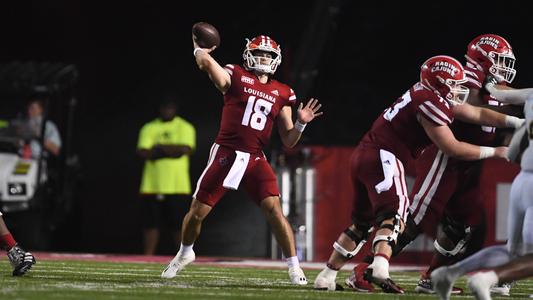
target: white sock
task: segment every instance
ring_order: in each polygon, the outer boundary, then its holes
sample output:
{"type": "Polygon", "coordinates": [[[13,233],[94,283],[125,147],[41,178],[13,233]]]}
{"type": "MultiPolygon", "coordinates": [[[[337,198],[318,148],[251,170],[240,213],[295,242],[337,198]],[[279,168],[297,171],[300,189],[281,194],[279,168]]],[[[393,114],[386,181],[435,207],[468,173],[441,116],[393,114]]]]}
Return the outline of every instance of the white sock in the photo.
{"type": "Polygon", "coordinates": [[[289,269],[294,268],[299,268],[299,261],[297,256],[294,256],[286,258],[286,263],[287,261],[288,267],[289,269]]]}
{"type": "Polygon", "coordinates": [[[182,242],[179,250],[178,253],[184,256],[190,254],[188,253],[193,252],[193,245],[195,244],[188,245],[184,245],[182,242]]]}
{"type": "Polygon", "coordinates": [[[373,263],[367,268],[372,268],[372,276],[379,279],[385,279],[390,278],[389,271],[389,262],[385,257],[379,255],[375,256],[374,257],[373,263]]]}
{"type": "Polygon", "coordinates": [[[494,271],[485,272],[486,276],[487,274],[487,280],[491,287],[494,286],[496,286],[498,283],[499,279],[497,275],[494,271]]]}

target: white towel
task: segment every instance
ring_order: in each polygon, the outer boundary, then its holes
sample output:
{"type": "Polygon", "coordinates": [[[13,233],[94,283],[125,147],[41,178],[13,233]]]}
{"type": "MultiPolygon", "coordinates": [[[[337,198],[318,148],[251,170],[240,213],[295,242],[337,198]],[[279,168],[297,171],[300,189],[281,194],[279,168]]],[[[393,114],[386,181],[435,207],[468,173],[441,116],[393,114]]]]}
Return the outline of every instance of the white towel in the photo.
{"type": "Polygon", "coordinates": [[[380,149],[380,157],[384,175],[384,180],[377,184],[375,188],[378,194],[383,193],[381,192],[388,191],[392,187],[393,183],[393,178],[395,174],[396,169],[396,157],[391,152],[384,150],[380,149]]]}
{"type": "Polygon", "coordinates": [[[250,158],[250,154],[245,152],[239,151],[235,151],[236,157],[231,168],[223,182],[223,187],[228,189],[237,190],[245,172],[250,158]]]}

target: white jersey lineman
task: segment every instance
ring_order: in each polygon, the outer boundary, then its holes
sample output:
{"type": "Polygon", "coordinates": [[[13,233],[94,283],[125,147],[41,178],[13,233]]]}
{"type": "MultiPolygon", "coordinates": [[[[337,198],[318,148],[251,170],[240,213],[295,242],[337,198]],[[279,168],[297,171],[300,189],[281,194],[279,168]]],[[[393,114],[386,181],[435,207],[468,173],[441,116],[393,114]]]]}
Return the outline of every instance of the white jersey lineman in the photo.
{"type": "Polygon", "coordinates": [[[511,188],[508,221],[508,249],[511,256],[520,255],[533,252],[533,196],[533,164],[533,136],[531,131],[533,124],[533,92],[527,98],[524,107],[524,113],[526,121],[525,126],[514,135],[509,153],[512,154],[520,152],[520,142],[525,133],[530,141],[522,156],[521,163],[521,172],[514,180],[511,188]]]}
{"type": "Polygon", "coordinates": [[[531,132],[533,124],[533,92],[525,103],[524,108],[524,114],[526,119],[525,130],[526,130],[525,134],[527,134],[529,138],[529,145],[523,153],[521,163],[521,167],[522,171],[533,172],[533,146],[532,144],[533,132],[531,132]]]}
{"type": "MultiPolygon", "coordinates": [[[[453,284],[457,278],[465,274],[482,269],[493,268],[505,264],[515,257],[533,253],[533,196],[533,148],[533,135],[531,131],[533,124],[533,89],[511,90],[500,90],[488,85],[487,88],[493,97],[505,103],[516,104],[524,104],[525,123],[515,133],[509,146],[508,156],[511,161],[515,161],[519,154],[521,141],[525,133],[529,139],[529,145],[522,155],[521,164],[521,172],[513,181],[511,188],[507,227],[508,240],[506,246],[498,245],[486,248],[463,260],[451,266],[438,268],[430,274],[434,289],[440,299],[449,299],[453,284]]],[[[469,281],[468,285],[478,299],[490,299],[489,288],[497,283],[497,278],[484,279],[481,284],[475,280],[469,281]],[[486,293],[480,293],[481,289],[486,293]]]]}

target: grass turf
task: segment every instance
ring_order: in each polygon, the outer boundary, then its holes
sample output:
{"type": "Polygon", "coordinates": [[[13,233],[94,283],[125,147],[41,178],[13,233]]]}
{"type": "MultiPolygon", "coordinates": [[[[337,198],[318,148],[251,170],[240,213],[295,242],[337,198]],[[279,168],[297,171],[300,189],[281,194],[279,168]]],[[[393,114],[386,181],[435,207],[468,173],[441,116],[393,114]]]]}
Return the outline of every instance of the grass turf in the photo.
{"type": "MultiPolygon", "coordinates": [[[[316,291],[312,289],[312,280],[317,276],[318,270],[307,270],[306,274],[311,281],[308,286],[300,287],[289,285],[286,270],[279,269],[247,268],[229,268],[217,266],[195,265],[188,266],[184,272],[172,280],[164,280],[159,277],[164,265],[150,263],[123,263],[80,261],[39,261],[29,273],[23,277],[11,277],[11,267],[5,259],[0,264],[0,299],[204,299],[401,299],[437,299],[433,296],[416,294],[413,290],[418,280],[419,274],[415,272],[392,273],[394,280],[409,292],[405,295],[394,295],[378,293],[373,294],[357,293],[348,290],[335,292],[316,291]]],[[[533,280],[518,282],[512,289],[512,298],[528,298],[529,294],[533,294],[533,280]]],[[[338,277],[338,283],[342,282],[349,272],[341,272],[338,277]]],[[[456,299],[472,297],[468,295],[451,297],[456,299]]],[[[458,286],[465,288],[463,279],[458,282],[458,286]]]]}

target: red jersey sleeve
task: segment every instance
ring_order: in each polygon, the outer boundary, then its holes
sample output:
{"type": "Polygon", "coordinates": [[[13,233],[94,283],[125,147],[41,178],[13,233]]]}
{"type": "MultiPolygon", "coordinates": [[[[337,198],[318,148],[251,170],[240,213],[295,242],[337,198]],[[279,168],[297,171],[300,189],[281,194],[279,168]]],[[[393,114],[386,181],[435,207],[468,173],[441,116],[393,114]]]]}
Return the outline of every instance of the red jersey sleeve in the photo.
{"type": "Polygon", "coordinates": [[[243,71],[240,66],[232,64],[228,64],[224,66],[224,70],[229,74],[231,79],[231,83],[229,88],[226,92],[226,94],[233,95],[238,95],[242,85],[241,81],[242,79],[243,71]]]}
{"type": "Polygon", "coordinates": [[[481,89],[483,88],[483,84],[485,80],[485,73],[468,64],[465,68],[465,72],[467,81],[464,85],[470,89],[481,89]]]}
{"type": "Polygon", "coordinates": [[[453,116],[452,111],[448,104],[444,102],[446,100],[439,100],[430,99],[420,102],[417,108],[417,112],[422,116],[431,122],[437,125],[444,126],[449,126],[453,121],[453,116]]]}
{"type": "Polygon", "coordinates": [[[293,89],[289,87],[289,96],[288,98],[287,105],[294,106],[296,102],[297,98],[295,93],[293,89]]]}

